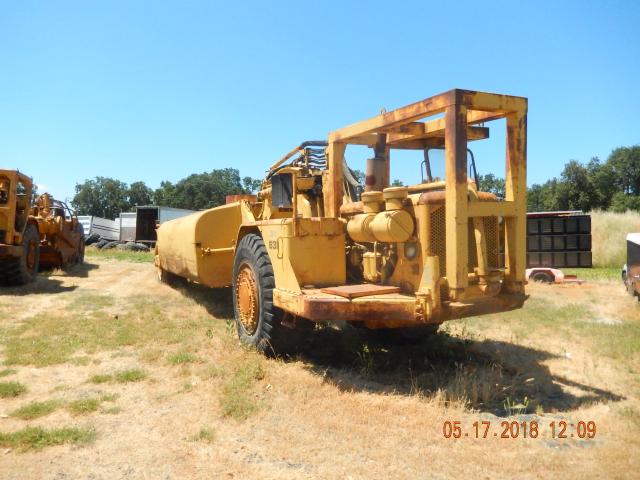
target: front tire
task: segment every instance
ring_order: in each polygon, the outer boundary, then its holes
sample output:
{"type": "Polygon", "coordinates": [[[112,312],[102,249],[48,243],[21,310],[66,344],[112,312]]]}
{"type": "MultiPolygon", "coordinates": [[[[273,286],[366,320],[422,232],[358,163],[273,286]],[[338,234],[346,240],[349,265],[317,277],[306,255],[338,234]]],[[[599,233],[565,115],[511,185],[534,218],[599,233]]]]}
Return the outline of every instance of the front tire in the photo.
{"type": "Polygon", "coordinates": [[[5,285],[22,285],[34,281],[38,272],[40,252],[40,239],[37,227],[33,224],[29,224],[24,231],[21,252],[21,257],[5,261],[2,270],[5,285]]]}
{"type": "Polygon", "coordinates": [[[259,351],[268,355],[274,355],[282,350],[285,346],[289,331],[281,324],[282,312],[273,305],[273,290],[275,286],[274,271],[262,237],[255,234],[249,234],[241,239],[236,250],[233,272],[233,281],[232,288],[235,319],[238,336],[242,343],[254,347],[259,351]]]}

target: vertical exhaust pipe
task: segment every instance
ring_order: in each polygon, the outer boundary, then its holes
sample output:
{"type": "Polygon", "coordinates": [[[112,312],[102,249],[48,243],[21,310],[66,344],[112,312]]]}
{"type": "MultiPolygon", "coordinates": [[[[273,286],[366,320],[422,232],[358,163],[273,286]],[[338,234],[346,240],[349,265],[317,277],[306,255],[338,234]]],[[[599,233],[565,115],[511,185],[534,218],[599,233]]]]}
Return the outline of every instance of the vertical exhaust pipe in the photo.
{"type": "Polygon", "coordinates": [[[388,152],[386,142],[388,137],[384,132],[377,134],[377,141],[374,147],[374,157],[367,160],[365,176],[365,192],[372,191],[381,191],[388,186],[389,180],[389,163],[388,152]]]}

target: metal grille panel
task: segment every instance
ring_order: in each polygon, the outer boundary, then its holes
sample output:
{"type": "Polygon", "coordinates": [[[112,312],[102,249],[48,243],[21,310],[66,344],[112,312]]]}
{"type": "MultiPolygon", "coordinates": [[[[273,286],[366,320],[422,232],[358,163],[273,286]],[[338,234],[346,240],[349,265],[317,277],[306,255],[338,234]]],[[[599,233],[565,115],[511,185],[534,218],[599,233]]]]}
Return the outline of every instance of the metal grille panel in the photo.
{"type": "MultiPolygon", "coordinates": [[[[431,212],[431,249],[434,255],[439,257],[441,275],[446,277],[446,226],[445,207],[439,207],[431,212]]],[[[487,246],[488,268],[491,269],[501,268],[500,242],[499,239],[499,225],[497,217],[483,217],[487,246]]],[[[468,229],[468,258],[469,260],[468,267],[471,273],[478,265],[475,237],[472,219],[469,219],[468,229]]]]}
{"type": "Polygon", "coordinates": [[[431,247],[433,254],[438,256],[439,258],[441,276],[446,276],[446,236],[445,232],[446,228],[445,207],[443,206],[432,211],[431,216],[431,247]]]}

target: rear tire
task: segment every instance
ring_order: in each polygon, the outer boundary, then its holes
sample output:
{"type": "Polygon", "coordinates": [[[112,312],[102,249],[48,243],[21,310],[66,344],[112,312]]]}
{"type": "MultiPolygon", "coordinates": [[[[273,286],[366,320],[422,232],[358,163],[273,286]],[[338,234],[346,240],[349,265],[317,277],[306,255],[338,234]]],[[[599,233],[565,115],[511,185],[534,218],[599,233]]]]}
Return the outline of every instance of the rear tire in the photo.
{"type": "Polygon", "coordinates": [[[1,267],[3,280],[2,283],[6,285],[22,285],[35,280],[38,271],[40,252],[40,240],[38,231],[36,225],[30,224],[26,228],[23,236],[21,256],[18,258],[13,258],[3,261],[1,267]]]}
{"type": "Polygon", "coordinates": [[[275,286],[274,271],[262,237],[255,234],[249,234],[241,239],[236,250],[233,272],[233,281],[232,286],[234,310],[237,332],[241,342],[254,348],[266,355],[274,355],[287,349],[292,332],[281,324],[282,312],[273,305],[273,290],[275,286]]]}
{"type": "Polygon", "coordinates": [[[532,276],[531,278],[533,282],[544,283],[550,284],[554,282],[554,279],[552,275],[546,272],[535,272],[532,276]]]}

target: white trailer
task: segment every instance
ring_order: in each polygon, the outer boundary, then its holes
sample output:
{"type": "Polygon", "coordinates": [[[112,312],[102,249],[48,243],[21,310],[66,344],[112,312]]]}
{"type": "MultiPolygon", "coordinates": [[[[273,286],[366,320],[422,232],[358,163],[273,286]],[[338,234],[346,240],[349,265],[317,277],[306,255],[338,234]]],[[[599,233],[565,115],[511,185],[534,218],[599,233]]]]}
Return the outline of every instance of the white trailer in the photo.
{"type": "Polygon", "coordinates": [[[86,238],[95,233],[100,235],[101,239],[118,240],[120,236],[120,229],[119,224],[117,221],[95,216],[78,216],[78,219],[83,228],[85,238],[86,238]]]}
{"type": "Polygon", "coordinates": [[[135,241],[136,237],[136,212],[122,212],[119,216],[117,220],[119,227],[119,236],[118,240],[123,241],[135,241]]]}
{"type": "Polygon", "coordinates": [[[161,206],[138,206],[136,209],[136,220],[135,241],[145,243],[155,244],[156,240],[156,226],[168,221],[194,213],[194,211],[185,209],[161,206]]]}

